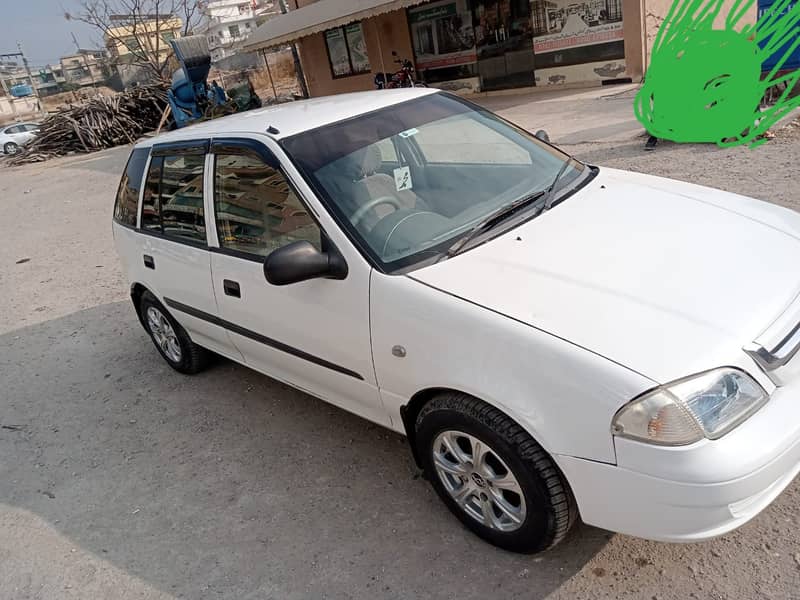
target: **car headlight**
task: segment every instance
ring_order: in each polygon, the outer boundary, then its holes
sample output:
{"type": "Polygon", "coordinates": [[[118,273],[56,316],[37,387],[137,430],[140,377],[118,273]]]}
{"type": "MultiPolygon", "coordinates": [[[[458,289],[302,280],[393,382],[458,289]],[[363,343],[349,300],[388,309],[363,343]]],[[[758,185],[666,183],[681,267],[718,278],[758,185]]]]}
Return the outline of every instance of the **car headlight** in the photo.
{"type": "Polygon", "coordinates": [[[612,425],[614,435],[631,438],[655,444],[668,445],[687,445],[703,438],[716,439],[727,433],[759,409],[768,399],[767,393],[753,378],[744,372],[733,368],[720,368],[682,379],[653,390],[622,407],[615,416],[612,425]]]}

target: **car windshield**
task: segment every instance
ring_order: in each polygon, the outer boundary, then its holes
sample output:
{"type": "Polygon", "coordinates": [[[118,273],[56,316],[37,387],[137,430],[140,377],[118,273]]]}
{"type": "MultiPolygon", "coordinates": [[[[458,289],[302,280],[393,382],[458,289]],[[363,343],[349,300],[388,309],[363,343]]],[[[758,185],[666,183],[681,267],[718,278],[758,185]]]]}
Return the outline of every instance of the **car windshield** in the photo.
{"type": "MultiPolygon", "coordinates": [[[[286,151],[354,241],[388,273],[441,259],[456,240],[470,233],[489,216],[511,204],[550,187],[566,161],[570,161],[559,178],[555,192],[573,187],[586,167],[565,154],[481,108],[451,95],[436,93],[288,138],[282,142],[286,151]]],[[[519,219],[508,219],[495,227],[517,225],[519,219]]]]}

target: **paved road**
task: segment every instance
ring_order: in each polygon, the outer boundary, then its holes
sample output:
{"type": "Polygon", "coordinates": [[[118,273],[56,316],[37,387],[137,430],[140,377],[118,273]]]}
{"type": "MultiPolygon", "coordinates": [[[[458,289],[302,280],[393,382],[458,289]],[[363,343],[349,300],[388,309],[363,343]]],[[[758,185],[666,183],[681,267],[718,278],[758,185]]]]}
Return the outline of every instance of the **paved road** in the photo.
{"type": "MultiPolygon", "coordinates": [[[[532,558],[495,550],[465,531],[447,512],[417,472],[400,437],[225,360],[197,378],[177,375],[161,361],[134,317],[113,251],[109,224],[112,199],[127,150],[118,150],[18,169],[0,168],[0,511],[0,597],[12,600],[32,598],[264,599],[337,598],[570,599],[574,598],[677,599],[800,598],[800,486],[796,483],[751,524],[714,542],[686,546],[652,543],[579,525],[557,550],[532,558]]],[[[569,149],[586,160],[717,185],[791,205],[798,201],[794,167],[800,159],[800,139],[789,135],[754,151],[662,145],[655,153],[641,153],[641,142],[573,146],[569,149]]]]}

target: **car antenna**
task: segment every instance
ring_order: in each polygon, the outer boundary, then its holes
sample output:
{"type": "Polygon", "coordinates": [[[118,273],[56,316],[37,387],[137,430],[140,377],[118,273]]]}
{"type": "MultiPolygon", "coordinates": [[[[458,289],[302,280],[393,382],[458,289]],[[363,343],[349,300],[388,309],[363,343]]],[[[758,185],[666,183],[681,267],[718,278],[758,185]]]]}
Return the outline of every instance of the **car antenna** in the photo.
{"type": "Polygon", "coordinates": [[[275,135],[275,134],[279,134],[280,132],[277,128],[271,125],[266,129],[267,133],[275,135]]]}

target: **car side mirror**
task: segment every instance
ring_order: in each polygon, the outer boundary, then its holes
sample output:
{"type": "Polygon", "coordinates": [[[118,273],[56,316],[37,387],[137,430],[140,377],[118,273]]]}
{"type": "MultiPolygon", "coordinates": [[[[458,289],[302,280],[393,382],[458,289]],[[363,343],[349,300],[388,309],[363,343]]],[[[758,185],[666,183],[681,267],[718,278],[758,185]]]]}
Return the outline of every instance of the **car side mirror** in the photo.
{"type": "Polygon", "coordinates": [[[545,142],[549,143],[550,139],[548,133],[544,130],[539,130],[533,135],[537,138],[545,142]]]}
{"type": "Polygon", "coordinates": [[[274,285],[282,286],[318,278],[344,279],[347,275],[348,269],[345,260],[334,247],[327,252],[322,252],[309,242],[305,240],[299,240],[277,249],[268,255],[264,263],[264,273],[268,282],[274,285]]]}

